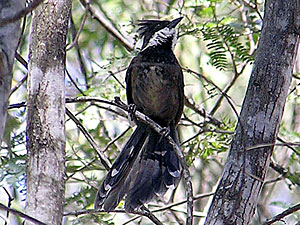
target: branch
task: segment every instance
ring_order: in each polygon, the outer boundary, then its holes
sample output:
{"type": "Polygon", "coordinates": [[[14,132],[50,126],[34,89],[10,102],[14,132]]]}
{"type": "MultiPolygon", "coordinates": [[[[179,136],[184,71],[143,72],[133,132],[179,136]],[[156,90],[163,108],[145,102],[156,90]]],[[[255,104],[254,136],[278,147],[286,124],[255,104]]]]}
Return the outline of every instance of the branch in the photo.
{"type": "MultiPolygon", "coordinates": [[[[187,194],[187,215],[186,224],[191,225],[193,222],[193,195],[192,182],[188,167],[183,154],[180,148],[170,136],[165,137],[172,146],[176,153],[179,159],[181,165],[183,169],[183,176],[187,194]]],[[[96,97],[79,97],[77,98],[66,98],[66,103],[87,102],[98,102],[115,106],[120,108],[128,112],[128,106],[122,102],[118,97],[113,101],[104,100],[96,97]]],[[[106,161],[106,157],[98,147],[93,139],[84,128],[74,115],[67,109],[66,110],[67,115],[75,122],[78,127],[83,133],[95,149],[96,149],[101,161],[107,170],[110,168],[110,164],[106,161]]],[[[145,123],[158,133],[162,135],[163,128],[157,124],[151,119],[140,112],[136,111],[135,115],[138,120],[145,123]]],[[[21,106],[25,106],[25,103],[22,103],[21,106]]]]}
{"type": "Polygon", "coordinates": [[[126,134],[131,128],[130,125],[128,128],[115,138],[108,143],[104,149],[103,152],[106,152],[111,145],[113,144],[126,134]]]}
{"type": "Polygon", "coordinates": [[[150,219],[154,224],[158,225],[162,225],[164,224],[160,222],[157,217],[154,216],[149,209],[148,209],[144,206],[142,206],[141,211],[142,209],[142,214],[150,219]]]}
{"type": "Polygon", "coordinates": [[[286,142],[284,143],[271,143],[259,144],[251,146],[246,148],[246,151],[250,151],[259,149],[260,148],[268,147],[281,146],[300,146],[300,143],[295,142],[295,143],[286,142]]]}
{"type": "Polygon", "coordinates": [[[43,0],[36,0],[32,2],[27,7],[21,10],[17,13],[14,15],[10,17],[5,18],[0,20],[0,27],[1,27],[10,23],[12,23],[20,19],[25,16],[36,8],[43,0]]]}
{"type": "Polygon", "coordinates": [[[23,213],[19,211],[6,206],[4,204],[0,203],[0,210],[7,211],[14,215],[18,216],[35,224],[40,225],[48,225],[34,218],[23,213]]]}
{"type": "MultiPolygon", "coordinates": [[[[171,144],[177,155],[179,159],[181,165],[183,169],[183,176],[186,188],[187,196],[187,216],[186,223],[187,225],[191,225],[193,222],[193,193],[191,177],[188,168],[185,158],[180,148],[170,136],[167,136],[166,138],[170,144],[171,144]]],[[[101,99],[94,97],[79,97],[77,98],[68,98],[67,97],[66,102],[83,102],[90,101],[99,102],[112,105],[120,108],[128,112],[128,106],[122,102],[119,98],[115,98],[114,102],[101,99]]],[[[152,120],[148,117],[141,113],[137,111],[136,111],[135,115],[138,120],[146,124],[150,127],[155,131],[160,134],[162,133],[162,127],[157,124],[152,120]]]]}
{"type": "MultiPolygon", "coordinates": [[[[227,94],[227,93],[231,88],[234,84],[240,75],[241,73],[240,74],[237,70],[237,63],[236,65],[234,54],[228,42],[221,33],[219,28],[219,24],[218,22],[216,27],[220,37],[223,43],[226,47],[231,59],[231,62],[233,67],[233,71],[234,73],[230,82],[225,88],[222,92],[223,93],[227,94]]],[[[220,106],[223,99],[225,95],[222,94],[217,100],[214,106],[210,112],[211,115],[214,115],[217,110],[220,106]]],[[[217,20],[216,13],[214,9],[213,11],[214,17],[217,22],[217,20]]]]}
{"type": "Polygon", "coordinates": [[[272,161],[270,163],[270,167],[275,171],[280,174],[283,178],[285,178],[289,180],[295,185],[298,184],[296,185],[300,186],[300,183],[299,174],[295,173],[292,173],[288,170],[290,169],[287,169],[276,163],[272,161]]]}
{"type": "Polygon", "coordinates": [[[89,9],[89,5],[87,4],[85,9],[85,13],[81,22],[79,29],[76,34],[72,42],[68,47],[67,45],[66,51],[68,51],[78,44],[78,42],[79,36],[82,31],[87,18],[89,9]]]}
{"type": "Polygon", "coordinates": [[[106,157],[102,151],[98,146],[92,136],[88,133],[84,127],[80,122],[72,113],[68,108],[66,108],[66,112],[67,114],[73,121],[84,135],[90,143],[95,150],[100,159],[101,162],[107,171],[108,170],[111,168],[111,165],[109,161],[106,157]]]}
{"type": "MultiPolygon", "coordinates": [[[[144,210],[131,212],[129,213],[142,216],[145,216],[151,220],[154,224],[158,225],[162,225],[162,223],[149,211],[146,207],[142,209],[144,210]]],[[[95,209],[91,209],[89,210],[83,210],[72,212],[64,213],[63,217],[64,216],[77,216],[75,217],[82,215],[100,213],[107,213],[105,210],[101,209],[93,210],[95,209]]],[[[116,209],[110,212],[111,213],[127,213],[125,210],[121,209],[116,209]]]]}
{"type": "Polygon", "coordinates": [[[286,146],[286,147],[292,150],[296,155],[300,156],[300,151],[296,149],[293,147],[291,146],[295,144],[293,143],[289,143],[283,140],[282,138],[278,137],[277,136],[277,140],[287,145],[286,146]]]}
{"type": "MultiPolygon", "coordinates": [[[[68,212],[64,213],[64,216],[78,216],[88,214],[101,213],[106,212],[106,211],[102,209],[99,209],[95,210],[83,210],[71,212],[68,212]]],[[[178,202],[177,202],[163,207],[155,210],[151,211],[151,213],[161,212],[162,211],[171,209],[173,207],[183,204],[187,202],[187,200],[183,200],[178,202]]],[[[194,196],[193,200],[195,201],[212,196],[215,193],[211,192],[210,193],[200,194],[196,196],[194,196]]],[[[125,223],[123,224],[126,224],[136,219],[140,216],[146,216],[145,214],[141,214],[141,212],[133,212],[132,214],[140,215],[138,216],[133,218],[125,223]]],[[[128,213],[124,210],[120,209],[117,209],[111,212],[115,213],[128,213]]]]}
{"type": "MultiPolygon", "coordinates": [[[[67,176],[66,180],[70,179],[71,177],[72,179],[75,174],[84,170],[94,163],[96,160],[95,158],[93,159],[87,164],[85,164],[81,159],[80,162],[84,165],[80,168],[79,168],[72,173],[73,174],[67,175],[67,176]]],[[[91,186],[93,187],[92,184],[91,186]]]]}
{"type": "MultiPolygon", "coordinates": [[[[11,204],[14,199],[10,194],[6,188],[4,187],[2,187],[6,193],[8,197],[8,206],[10,209],[11,205],[11,204]]],[[[8,220],[9,216],[9,211],[7,211],[6,217],[8,220]]],[[[4,225],[7,225],[7,220],[6,220],[4,225]]]]}
{"type": "Polygon", "coordinates": [[[24,77],[10,90],[9,97],[27,80],[28,74],[29,73],[26,73],[24,77]]]}
{"type": "Polygon", "coordinates": [[[227,94],[222,91],[222,89],[215,84],[210,80],[201,74],[194,71],[190,69],[186,68],[181,68],[188,73],[189,73],[193,74],[197,76],[201,79],[205,80],[208,84],[210,84],[216,88],[221,94],[223,96],[224,96],[228,103],[232,109],[235,115],[236,115],[239,121],[239,115],[232,102],[230,98],[227,94]]]}
{"type": "MultiPolygon", "coordinates": [[[[229,82],[222,92],[226,94],[229,92],[229,91],[233,86],[239,77],[240,75],[240,73],[234,73],[233,77],[232,77],[230,82],[229,82]]],[[[222,102],[224,98],[224,95],[221,95],[216,101],[215,105],[214,106],[211,110],[209,114],[212,115],[214,115],[219,107],[220,107],[222,102]]]]}
{"type": "Polygon", "coordinates": [[[15,57],[17,60],[18,61],[27,69],[28,69],[28,63],[19,53],[15,52],[15,57]]]}
{"type": "MultiPolygon", "coordinates": [[[[84,60],[84,58],[81,53],[80,46],[79,48],[78,42],[75,42],[75,50],[77,54],[77,57],[79,62],[79,66],[80,70],[84,77],[86,88],[89,89],[88,79],[89,79],[88,75],[87,74],[87,68],[86,64],[84,60]]],[[[75,40],[76,36],[78,33],[76,30],[73,19],[72,15],[71,14],[70,21],[70,31],[72,35],[72,39],[75,40]]]]}
{"type": "Polygon", "coordinates": [[[12,109],[26,107],[26,102],[19,102],[21,103],[12,104],[8,106],[8,109],[12,109]]]}
{"type": "Polygon", "coordinates": [[[300,210],[300,203],[296,205],[292,207],[291,207],[279,214],[263,223],[262,225],[268,225],[272,224],[277,221],[279,221],[283,218],[299,210],[300,210]]]}
{"type": "MultiPolygon", "coordinates": [[[[187,215],[186,224],[189,225],[193,224],[193,193],[191,177],[189,171],[185,158],[180,148],[176,142],[169,136],[165,137],[169,143],[170,144],[171,144],[177,155],[179,159],[181,165],[183,169],[183,176],[185,184],[187,195],[187,215]]],[[[153,129],[153,130],[162,135],[162,130],[163,128],[157,124],[152,120],[148,117],[141,113],[137,111],[136,111],[135,115],[138,120],[146,124],[153,129]]],[[[128,107],[126,104],[122,103],[120,99],[115,97],[115,101],[119,107],[128,112],[128,107]]]]}
{"type": "Polygon", "coordinates": [[[190,108],[203,117],[208,119],[209,121],[210,122],[217,126],[221,126],[222,124],[223,123],[212,116],[210,114],[206,113],[204,109],[200,109],[194,104],[196,103],[190,102],[190,101],[185,95],[184,98],[184,102],[186,107],[190,108]]]}
{"type": "Polygon", "coordinates": [[[66,68],[66,73],[71,82],[77,90],[78,90],[81,95],[85,96],[84,92],[79,88],[77,84],[74,80],[71,75],[66,68]]]}
{"type": "MultiPolygon", "coordinates": [[[[158,209],[152,211],[153,213],[156,212],[160,212],[164,210],[171,209],[173,207],[183,204],[187,202],[187,200],[181,200],[183,201],[176,202],[171,204],[158,209]]],[[[215,194],[213,193],[215,192],[209,192],[211,193],[200,194],[196,196],[193,197],[193,201],[199,200],[200,199],[209,197],[215,194]]]]}
{"type": "Polygon", "coordinates": [[[88,9],[92,16],[92,18],[96,19],[110,34],[114,37],[129,51],[133,51],[134,47],[111,23],[104,15],[100,10],[96,10],[92,5],[91,6],[88,0],[80,0],[81,4],[86,8],[88,4],[88,9]]]}
{"type": "MultiPolygon", "coordinates": [[[[22,79],[12,88],[11,89],[9,94],[9,98],[23,83],[27,80],[28,74],[27,72],[22,79]]],[[[28,70],[28,64],[24,58],[19,54],[16,51],[15,53],[15,57],[17,60],[18,61],[28,70]]]]}
{"type": "MultiPolygon", "coordinates": [[[[76,217],[81,215],[92,214],[99,213],[103,213],[107,212],[103,209],[96,209],[98,210],[93,209],[90,209],[86,210],[82,210],[71,212],[65,212],[63,215],[64,217],[69,216],[76,216],[76,217]]],[[[110,212],[112,213],[128,213],[125,210],[121,209],[116,209],[112,211],[110,212]]]]}

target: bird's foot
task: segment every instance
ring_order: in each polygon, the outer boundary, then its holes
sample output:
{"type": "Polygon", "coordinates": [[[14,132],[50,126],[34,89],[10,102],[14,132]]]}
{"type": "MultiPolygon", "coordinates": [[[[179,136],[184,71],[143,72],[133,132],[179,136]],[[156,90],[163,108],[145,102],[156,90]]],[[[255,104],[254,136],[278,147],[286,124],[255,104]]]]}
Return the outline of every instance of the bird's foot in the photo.
{"type": "Polygon", "coordinates": [[[136,105],[134,104],[129,104],[128,109],[128,113],[129,123],[131,124],[135,124],[137,120],[136,115],[135,117],[136,109],[136,105]]]}
{"type": "Polygon", "coordinates": [[[163,139],[161,138],[166,138],[170,133],[170,128],[168,127],[163,127],[160,131],[159,133],[161,136],[159,140],[159,142],[163,139]]]}

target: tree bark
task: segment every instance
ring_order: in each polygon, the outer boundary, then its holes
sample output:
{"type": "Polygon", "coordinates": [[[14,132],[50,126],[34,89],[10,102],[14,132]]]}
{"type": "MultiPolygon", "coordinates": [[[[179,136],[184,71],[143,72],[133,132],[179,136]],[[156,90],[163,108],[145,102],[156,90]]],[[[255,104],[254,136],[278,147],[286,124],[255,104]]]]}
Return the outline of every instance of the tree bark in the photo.
{"type": "MultiPolygon", "coordinates": [[[[20,26],[20,20],[16,21],[16,22],[8,24],[4,26],[0,26],[0,88],[0,144],[2,143],[2,139],[4,132],[6,121],[8,100],[11,86],[12,76],[12,72],[15,54],[21,33],[20,26]]],[[[0,19],[4,19],[18,12],[24,8],[25,4],[25,0],[11,0],[7,1],[0,1],[0,19]]]]}
{"type": "Polygon", "coordinates": [[[266,0],[265,5],[264,23],[260,39],[256,58],[238,123],[224,170],[216,191],[205,222],[206,225],[217,224],[234,224],[245,225],[250,223],[254,215],[259,196],[264,180],[275,141],[282,116],[295,61],[299,38],[300,17],[299,12],[300,4],[300,0],[266,0]]]}
{"type": "Polygon", "coordinates": [[[41,4],[34,12],[33,16],[29,60],[28,94],[27,113],[27,149],[28,153],[27,170],[27,191],[26,214],[27,214],[41,221],[52,225],[61,224],[63,211],[64,199],[65,169],[65,131],[64,127],[65,119],[65,62],[66,54],[65,50],[68,27],[69,16],[72,2],[71,0],[48,0],[41,4]]]}

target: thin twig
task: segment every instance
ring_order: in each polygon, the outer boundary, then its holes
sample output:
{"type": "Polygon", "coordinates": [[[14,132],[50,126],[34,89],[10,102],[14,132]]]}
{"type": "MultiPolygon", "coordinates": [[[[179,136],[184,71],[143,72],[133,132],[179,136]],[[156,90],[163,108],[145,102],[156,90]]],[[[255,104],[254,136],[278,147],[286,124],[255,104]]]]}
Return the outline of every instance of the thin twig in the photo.
{"type": "Polygon", "coordinates": [[[10,90],[9,97],[24,83],[27,79],[28,75],[28,73],[26,73],[26,74],[14,87],[10,90]]]}
{"type": "Polygon", "coordinates": [[[300,210],[300,203],[296,205],[292,207],[291,207],[279,214],[268,220],[261,225],[269,225],[281,220],[283,218],[299,210],[300,210]]]}
{"type": "Polygon", "coordinates": [[[287,145],[286,146],[286,147],[292,150],[295,154],[299,156],[300,155],[300,151],[296,149],[290,145],[288,145],[290,144],[282,139],[283,138],[277,137],[277,140],[287,145]]]}
{"type": "Polygon", "coordinates": [[[120,70],[115,72],[109,71],[108,70],[109,75],[105,78],[104,79],[102,83],[104,83],[109,77],[113,77],[121,87],[125,89],[125,87],[122,83],[115,75],[116,74],[126,70],[128,67],[126,67],[120,70]]]}
{"type": "Polygon", "coordinates": [[[92,160],[87,164],[83,163],[84,162],[80,160],[80,162],[84,164],[81,168],[79,168],[76,170],[71,174],[67,176],[66,180],[67,180],[74,176],[75,174],[84,170],[94,163],[96,160],[95,158],[92,160]]]}
{"type": "Polygon", "coordinates": [[[270,167],[278,173],[284,178],[288,179],[289,180],[295,185],[295,184],[299,186],[300,185],[300,181],[299,183],[298,179],[292,179],[297,177],[300,175],[296,174],[295,174],[291,172],[287,169],[276,163],[271,160],[270,165],[270,167]]]}
{"type": "Polygon", "coordinates": [[[95,106],[101,109],[103,109],[107,111],[112,112],[112,113],[121,117],[128,118],[128,115],[122,110],[115,110],[110,107],[105,107],[95,103],[91,103],[92,106],[95,106]]]}
{"type": "Polygon", "coordinates": [[[115,138],[109,142],[103,150],[103,152],[106,152],[111,145],[113,144],[127,133],[131,128],[132,127],[128,127],[128,128],[115,138]]]}
{"type": "Polygon", "coordinates": [[[87,4],[85,9],[85,13],[80,25],[80,26],[74,38],[72,43],[66,48],[66,51],[68,51],[74,47],[74,46],[78,44],[78,42],[79,36],[83,29],[85,23],[88,16],[89,6],[89,4],[87,4]]]}
{"type": "MultiPolygon", "coordinates": [[[[75,49],[76,51],[79,64],[81,73],[83,74],[87,90],[88,88],[89,90],[89,85],[88,81],[89,77],[87,73],[87,68],[86,64],[84,60],[84,57],[82,56],[80,48],[77,42],[75,42],[75,49]]],[[[73,38],[74,40],[77,34],[73,19],[72,15],[71,14],[70,21],[70,30],[73,38]]]]}
{"type": "Polygon", "coordinates": [[[268,147],[281,146],[300,146],[300,143],[294,142],[296,143],[287,142],[285,143],[271,143],[259,144],[246,148],[246,151],[256,150],[260,148],[268,147]]]}
{"type": "Polygon", "coordinates": [[[72,113],[69,109],[66,108],[66,112],[67,114],[73,121],[84,135],[90,143],[95,150],[100,159],[101,162],[107,171],[108,170],[111,168],[111,165],[109,161],[105,155],[102,151],[98,146],[92,136],[88,133],[84,127],[80,122],[72,113]]]}
{"type": "MultiPolygon", "coordinates": [[[[2,187],[6,193],[8,197],[8,204],[7,204],[10,209],[11,205],[11,204],[14,199],[13,196],[12,198],[8,190],[4,187],[2,187]]],[[[8,220],[9,217],[9,213],[11,212],[7,211],[6,217],[8,220]]],[[[7,219],[5,222],[5,225],[7,225],[7,219]]]]}
{"type": "Polygon", "coordinates": [[[150,219],[154,224],[159,225],[163,225],[163,223],[162,222],[158,220],[158,218],[153,215],[151,211],[144,206],[142,206],[141,209],[142,214],[150,219]]]}
{"type": "MultiPolygon", "coordinates": [[[[28,74],[27,72],[24,77],[10,90],[9,98],[23,83],[27,80],[28,74]]],[[[28,63],[26,61],[19,53],[15,52],[15,57],[17,60],[18,61],[27,69],[28,69],[28,63]]]]}
{"type": "Polygon", "coordinates": [[[204,133],[204,129],[199,130],[195,135],[194,135],[181,143],[181,147],[182,146],[194,139],[203,133],[204,133]]]}
{"type": "MultiPolygon", "coordinates": [[[[284,177],[280,175],[281,176],[268,180],[264,181],[264,185],[273,184],[284,179],[284,177]]],[[[270,193],[270,191],[267,192],[270,193]]]]}
{"type": "MultiPolygon", "coordinates": [[[[83,210],[72,212],[68,212],[63,214],[64,218],[66,216],[77,216],[89,214],[102,213],[107,213],[105,210],[101,209],[93,210],[95,209],[91,209],[89,210],[83,210]]],[[[140,211],[135,211],[130,213],[133,214],[141,216],[145,216],[149,218],[153,223],[160,225],[162,224],[151,212],[151,216],[148,212],[140,211]]],[[[116,209],[110,212],[111,213],[128,213],[123,209],[116,209]]]]}
{"type": "Polygon", "coordinates": [[[43,0],[36,0],[34,1],[33,1],[25,8],[21,10],[12,16],[10,17],[5,18],[0,20],[0,27],[10,23],[12,23],[20,19],[25,16],[36,8],[43,0]]]}
{"type": "Polygon", "coordinates": [[[14,215],[18,216],[35,224],[40,225],[47,225],[47,224],[40,221],[34,218],[19,211],[6,206],[4,204],[0,203],[0,210],[7,211],[8,211],[14,215]]]}
{"type": "MultiPolygon", "coordinates": [[[[96,209],[98,210],[93,209],[90,209],[86,210],[82,210],[70,212],[66,212],[62,215],[65,217],[66,216],[76,216],[76,217],[81,215],[92,214],[99,213],[103,213],[107,212],[103,209],[96,209]]],[[[128,213],[123,209],[116,209],[112,211],[110,212],[112,213],[128,213]]]]}
{"type": "Polygon", "coordinates": [[[130,218],[130,219],[123,223],[122,224],[122,225],[126,225],[134,221],[135,220],[136,220],[142,216],[137,216],[130,218]]]}
{"type": "Polygon", "coordinates": [[[92,16],[92,18],[96,19],[110,34],[114,37],[129,51],[133,51],[134,47],[116,28],[113,25],[105,16],[100,10],[96,10],[88,1],[89,0],[80,0],[81,4],[85,7],[88,5],[89,5],[88,9],[92,16]]]}
{"type": "Polygon", "coordinates": [[[26,107],[26,102],[19,102],[21,103],[11,104],[7,107],[9,108],[7,109],[12,109],[26,107]]]}
{"type": "Polygon", "coordinates": [[[222,124],[223,123],[210,115],[211,114],[206,113],[204,109],[200,109],[185,96],[184,98],[184,102],[186,107],[190,108],[200,115],[206,119],[210,120],[208,121],[210,122],[217,126],[221,126],[222,124]]]}
{"type": "Polygon", "coordinates": [[[19,61],[27,70],[28,68],[28,63],[27,62],[19,53],[15,52],[15,56],[18,62],[19,61]]]}
{"type": "MultiPolygon", "coordinates": [[[[184,204],[188,201],[187,200],[184,200],[174,203],[171,204],[160,208],[155,210],[152,210],[152,213],[159,212],[170,209],[174,207],[179,205],[184,204]]],[[[213,193],[215,192],[209,192],[211,193],[200,194],[193,197],[193,201],[194,201],[205,198],[209,197],[215,194],[213,193]]]]}
{"type": "Polygon", "coordinates": [[[221,88],[219,87],[213,82],[201,74],[194,71],[190,69],[186,68],[181,68],[185,71],[189,73],[193,74],[197,76],[201,79],[205,80],[208,84],[210,84],[216,88],[225,98],[232,109],[234,113],[238,119],[239,122],[239,115],[232,102],[230,98],[227,94],[223,92],[221,88]]]}
{"type": "Polygon", "coordinates": [[[66,68],[66,71],[67,75],[71,82],[80,93],[84,96],[85,96],[85,93],[79,88],[77,84],[74,80],[66,68]]]}
{"type": "MultiPolygon", "coordinates": [[[[228,85],[224,88],[223,93],[226,93],[226,95],[233,86],[239,77],[241,75],[238,73],[234,73],[234,74],[231,80],[228,85]]],[[[224,95],[221,95],[216,101],[215,105],[214,106],[209,113],[210,115],[214,115],[219,107],[220,107],[222,102],[224,98],[224,95]]]]}

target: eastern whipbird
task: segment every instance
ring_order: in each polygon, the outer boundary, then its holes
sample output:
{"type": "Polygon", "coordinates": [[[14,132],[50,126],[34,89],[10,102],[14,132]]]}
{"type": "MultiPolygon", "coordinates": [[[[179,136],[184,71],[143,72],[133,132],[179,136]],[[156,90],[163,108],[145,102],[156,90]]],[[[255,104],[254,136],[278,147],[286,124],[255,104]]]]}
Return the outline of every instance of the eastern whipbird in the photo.
{"type": "MultiPolygon", "coordinates": [[[[147,20],[140,20],[138,24],[138,32],[143,40],[142,48],[138,55],[132,59],[126,74],[126,91],[128,104],[135,106],[137,110],[145,114],[161,126],[167,129],[174,141],[178,143],[178,138],[176,128],[181,117],[184,103],[184,87],[182,70],[173,52],[177,39],[176,25],[183,19],[181,17],[171,21],[147,20]]],[[[181,167],[177,156],[173,148],[162,135],[156,132],[148,126],[141,122],[136,121],[137,127],[115,161],[98,191],[95,202],[95,209],[102,208],[107,211],[113,211],[125,194],[125,210],[129,212],[140,208],[144,203],[148,202],[156,195],[163,195],[170,188],[175,188],[180,180],[181,174],[181,167]]]]}

